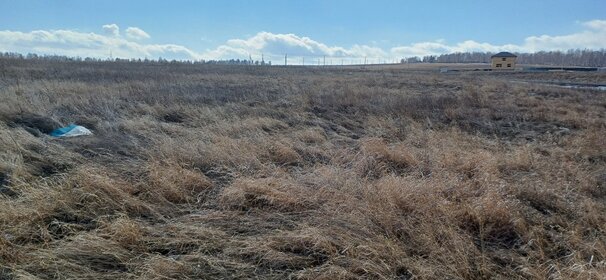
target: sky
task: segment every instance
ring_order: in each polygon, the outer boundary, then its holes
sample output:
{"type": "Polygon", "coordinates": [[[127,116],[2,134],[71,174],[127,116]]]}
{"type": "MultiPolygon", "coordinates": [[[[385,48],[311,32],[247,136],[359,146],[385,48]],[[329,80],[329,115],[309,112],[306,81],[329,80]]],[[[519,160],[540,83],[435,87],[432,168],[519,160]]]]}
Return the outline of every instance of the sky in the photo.
{"type": "Polygon", "coordinates": [[[372,1],[350,0],[224,0],[174,1],[104,0],[0,0],[0,52],[31,53],[103,58],[109,57],[130,58],[207,60],[212,59],[246,59],[283,61],[285,53],[292,60],[313,62],[325,56],[332,60],[355,60],[362,59],[390,61],[406,57],[470,51],[496,52],[500,51],[525,52],[577,49],[606,49],[606,0],[511,0],[507,1],[477,0],[438,1],[434,0],[415,1],[377,0],[372,1]]]}

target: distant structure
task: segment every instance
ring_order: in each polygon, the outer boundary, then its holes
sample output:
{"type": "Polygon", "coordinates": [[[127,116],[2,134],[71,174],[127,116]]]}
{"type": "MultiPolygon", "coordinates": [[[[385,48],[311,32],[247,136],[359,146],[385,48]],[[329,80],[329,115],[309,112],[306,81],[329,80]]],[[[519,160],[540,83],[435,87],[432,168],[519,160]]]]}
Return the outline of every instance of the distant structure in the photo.
{"type": "Polygon", "coordinates": [[[501,52],[491,56],[491,68],[494,70],[514,70],[516,65],[517,56],[511,53],[507,52],[501,52]]]}

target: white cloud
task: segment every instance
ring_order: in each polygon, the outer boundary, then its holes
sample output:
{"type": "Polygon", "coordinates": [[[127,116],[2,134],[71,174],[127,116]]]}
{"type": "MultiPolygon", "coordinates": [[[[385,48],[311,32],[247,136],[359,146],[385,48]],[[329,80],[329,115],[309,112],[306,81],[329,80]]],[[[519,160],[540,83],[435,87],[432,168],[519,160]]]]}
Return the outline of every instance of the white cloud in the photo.
{"type": "Polygon", "coordinates": [[[606,20],[592,20],[581,24],[587,29],[572,34],[552,36],[548,35],[532,36],[525,38],[522,44],[518,45],[514,44],[498,45],[493,45],[489,43],[481,43],[471,40],[458,43],[453,45],[449,45],[442,41],[417,43],[406,46],[395,47],[391,49],[391,53],[403,56],[414,56],[435,55],[444,53],[465,52],[471,52],[475,51],[484,52],[496,52],[505,50],[516,52],[527,52],[548,51],[578,49],[601,49],[606,48],[606,20]]]}
{"type": "Polygon", "coordinates": [[[136,27],[126,28],[125,37],[120,36],[120,27],[115,24],[102,25],[103,34],[78,32],[69,30],[40,30],[28,32],[8,31],[0,31],[0,51],[27,53],[54,54],[72,56],[105,58],[109,56],[110,50],[115,57],[128,58],[156,58],[161,57],[169,59],[229,59],[234,58],[247,59],[250,55],[257,61],[263,53],[266,60],[283,61],[285,53],[291,58],[292,63],[299,63],[302,57],[315,61],[323,56],[344,58],[358,61],[366,57],[371,60],[398,58],[414,56],[437,55],[445,53],[476,51],[481,52],[496,52],[500,51],[527,52],[576,49],[606,49],[606,20],[594,20],[580,23],[582,29],[576,33],[561,35],[544,35],[527,37],[519,44],[494,45],[489,43],[469,40],[451,44],[441,39],[428,42],[421,42],[384,49],[375,45],[331,46],[307,37],[290,34],[277,34],[269,32],[260,32],[247,38],[229,40],[215,48],[201,52],[194,51],[184,46],[175,44],[145,44],[136,40],[151,38],[148,33],[136,27]]]}
{"type": "Polygon", "coordinates": [[[350,48],[346,48],[337,46],[330,46],[314,40],[308,37],[301,37],[294,34],[276,34],[268,32],[261,32],[247,39],[236,39],[228,40],[225,44],[218,47],[216,49],[207,51],[203,56],[215,59],[223,59],[237,57],[247,57],[250,55],[257,57],[264,53],[265,58],[274,59],[281,59],[286,54],[291,57],[320,57],[324,56],[335,57],[345,57],[349,58],[360,57],[384,57],[388,54],[381,48],[363,45],[355,45],[350,48]]]}
{"type": "Polygon", "coordinates": [[[114,36],[119,36],[119,26],[115,24],[107,24],[102,26],[103,29],[106,34],[114,36]]]}
{"type": "Polygon", "coordinates": [[[428,55],[436,55],[448,53],[465,52],[497,52],[505,50],[516,52],[524,52],[525,50],[523,47],[511,44],[501,45],[494,45],[487,43],[482,43],[470,40],[451,45],[447,44],[442,39],[434,42],[427,42],[417,43],[406,46],[393,47],[390,51],[391,55],[399,57],[425,56],[428,55]]]}
{"type": "Polygon", "coordinates": [[[137,40],[144,39],[149,39],[150,37],[150,35],[141,29],[136,27],[128,27],[126,30],[126,34],[129,38],[137,40]]]}
{"type": "Polygon", "coordinates": [[[246,39],[236,39],[230,40],[215,49],[205,52],[203,56],[215,59],[239,57],[246,57],[250,54],[258,56],[262,53],[267,57],[283,59],[285,53],[292,57],[311,56],[315,57],[328,56],[335,56],[349,58],[361,58],[365,57],[377,59],[384,59],[417,56],[435,55],[458,52],[497,52],[501,51],[524,52],[577,49],[599,49],[606,48],[606,20],[594,20],[581,23],[585,29],[573,34],[552,36],[548,35],[526,37],[521,44],[513,44],[495,45],[485,42],[479,42],[471,40],[450,44],[441,39],[429,42],[420,42],[407,45],[393,47],[387,51],[375,46],[361,45],[355,45],[349,48],[337,46],[330,46],[306,37],[302,37],[292,34],[277,34],[266,32],[261,32],[246,39]]]}
{"type": "Polygon", "coordinates": [[[603,31],[606,30],[606,20],[591,20],[593,21],[584,22],[583,25],[592,29],[599,30],[603,31]]]}
{"type": "Polygon", "coordinates": [[[551,35],[532,36],[525,39],[523,46],[525,50],[530,52],[541,51],[574,49],[578,48],[583,49],[597,49],[606,48],[606,20],[591,20],[593,21],[584,22],[583,24],[587,29],[580,32],[566,35],[550,36],[551,35]]]}
{"type": "Polygon", "coordinates": [[[136,42],[117,36],[119,28],[116,24],[102,26],[105,32],[112,31],[107,35],[102,35],[94,33],[85,33],[67,30],[53,30],[49,31],[41,30],[28,32],[10,31],[0,31],[0,51],[7,51],[23,53],[28,53],[51,54],[71,56],[107,58],[111,52],[114,57],[127,58],[156,58],[161,57],[169,59],[202,59],[200,54],[183,46],[174,44],[143,44],[136,42]]]}

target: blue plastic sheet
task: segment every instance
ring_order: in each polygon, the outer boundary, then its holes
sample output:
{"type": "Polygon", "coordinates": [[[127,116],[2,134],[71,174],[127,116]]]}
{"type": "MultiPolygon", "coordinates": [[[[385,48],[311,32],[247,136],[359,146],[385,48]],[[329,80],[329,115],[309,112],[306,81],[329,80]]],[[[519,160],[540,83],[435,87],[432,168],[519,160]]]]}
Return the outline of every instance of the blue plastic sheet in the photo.
{"type": "Polygon", "coordinates": [[[74,124],[69,125],[69,126],[57,129],[51,132],[50,135],[54,137],[72,137],[77,136],[92,135],[92,132],[86,128],[82,126],[74,125],[76,124],[74,124]]]}

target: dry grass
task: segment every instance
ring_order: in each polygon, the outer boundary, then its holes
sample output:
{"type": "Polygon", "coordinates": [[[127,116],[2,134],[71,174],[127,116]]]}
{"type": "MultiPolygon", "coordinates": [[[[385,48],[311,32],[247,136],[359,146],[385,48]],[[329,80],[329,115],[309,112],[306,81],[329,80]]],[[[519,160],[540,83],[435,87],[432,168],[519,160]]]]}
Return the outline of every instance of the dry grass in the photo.
{"type": "Polygon", "coordinates": [[[605,83],[606,75],[591,73],[517,73],[497,74],[468,72],[440,75],[431,71],[400,69],[237,67],[170,65],[162,66],[71,62],[36,65],[21,61],[9,61],[0,85],[0,279],[22,278],[29,279],[178,279],[257,278],[280,279],[603,279],[606,275],[606,121],[606,104],[603,92],[567,89],[507,82],[511,80],[566,80],[605,83]],[[51,127],[75,122],[92,128],[94,136],[54,140],[44,134],[51,127]]]}

